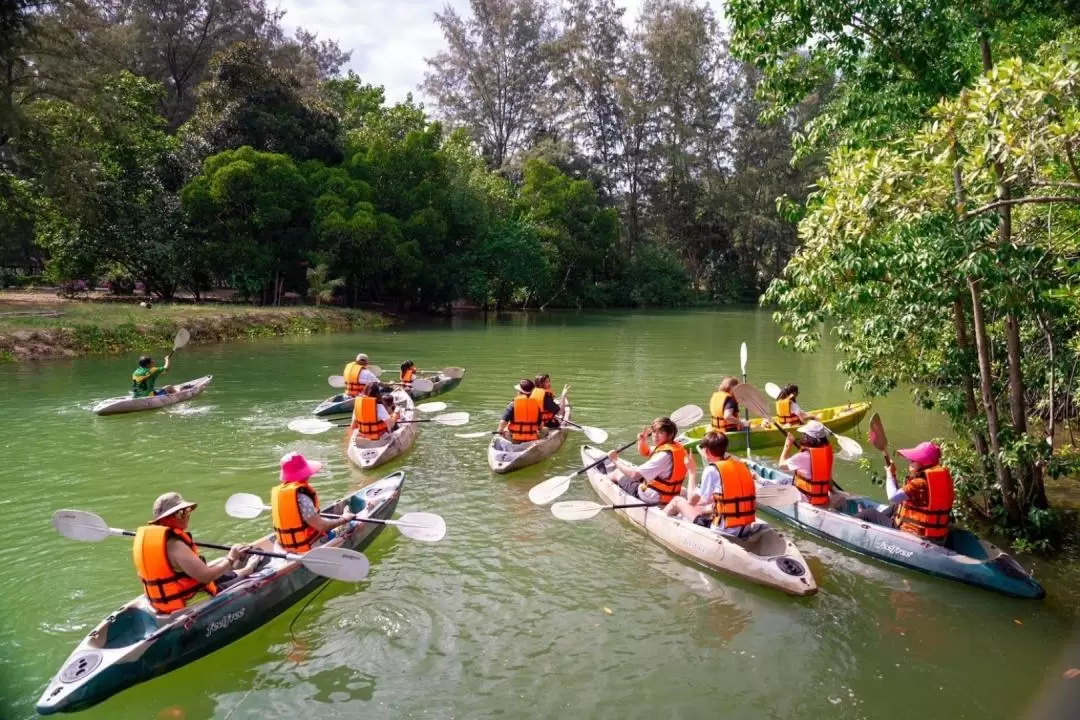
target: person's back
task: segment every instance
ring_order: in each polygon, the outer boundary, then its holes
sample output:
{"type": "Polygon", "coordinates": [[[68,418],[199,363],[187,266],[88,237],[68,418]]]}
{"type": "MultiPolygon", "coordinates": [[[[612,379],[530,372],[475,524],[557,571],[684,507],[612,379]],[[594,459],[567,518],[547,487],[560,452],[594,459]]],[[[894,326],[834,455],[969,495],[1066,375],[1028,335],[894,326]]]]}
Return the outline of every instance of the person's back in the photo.
{"type": "Polygon", "coordinates": [[[132,385],[131,392],[133,397],[139,398],[161,393],[155,389],[156,379],[168,371],[170,363],[170,356],[166,354],[164,366],[160,368],[154,366],[152,358],[144,355],[140,360],[138,366],[132,374],[132,385]]]}
{"type": "Polygon", "coordinates": [[[738,382],[736,378],[729,376],[724,378],[710,398],[710,413],[712,421],[712,428],[717,431],[726,432],[736,431],[742,428],[743,424],[738,418],[739,408],[738,403],[731,391],[738,382]]]}
{"type": "Polygon", "coordinates": [[[903,489],[906,497],[900,504],[897,516],[897,524],[901,530],[935,542],[943,542],[948,535],[950,522],[950,516],[955,496],[954,483],[948,470],[940,465],[926,468],[921,468],[916,475],[909,477],[903,489]]]}
{"type": "Polygon", "coordinates": [[[834,453],[828,440],[826,428],[819,421],[811,421],[798,430],[805,436],[798,442],[799,450],[792,458],[787,457],[793,445],[792,435],[788,435],[779,461],[779,465],[794,472],[794,486],[802,492],[805,501],[815,506],[828,506],[831,500],[834,453]]]}
{"type": "Polygon", "coordinates": [[[341,518],[332,519],[321,517],[317,491],[309,482],[310,478],[322,468],[322,463],[307,460],[303,455],[293,452],[281,457],[279,478],[280,483],[271,490],[271,515],[278,546],[289,552],[301,553],[309,551],[315,544],[331,539],[333,529],[350,521],[356,516],[347,511],[341,518]]]}
{"type": "Polygon", "coordinates": [[[712,526],[714,530],[737,535],[756,521],[756,487],[753,475],[747,465],[737,458],[727,454],[712,463],[719,475],[719,484],[713,495],[713,511],[712,526]]]}
{"type": "Polygon", "coordinates": [[[368,369],[368,358],[366,354],[361,353],[356,356],[355,361],[348,363],[343,372],[343,377],[345,385],[345,395],[349,397],[357,397],[363,394],[369,385],[377,381],[377,377],[368,369]]]}
{"type": "Polygon", "coordinates": [[[532,442],[538,439],[541,426],[542,413],[540,404],[532,398],[536,385],[529,379],[523,379],[515,388],[518,394],[507,407],[504,412],[498,428],[497,433],[501,435],[505,434],[514,444],[532,442]]]}

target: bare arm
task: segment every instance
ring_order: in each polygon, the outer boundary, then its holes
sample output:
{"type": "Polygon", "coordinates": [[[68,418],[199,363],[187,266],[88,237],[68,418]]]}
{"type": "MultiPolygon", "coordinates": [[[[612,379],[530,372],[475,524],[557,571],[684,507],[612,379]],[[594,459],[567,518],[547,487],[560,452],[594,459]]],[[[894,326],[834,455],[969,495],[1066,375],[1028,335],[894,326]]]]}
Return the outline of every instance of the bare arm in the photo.
{"type": "Polygon", "coordinates": [[[205,584],[212,582],[233,568],[233,561],[242,558],[244,546],[234,546],[227,556],[205,563],[184,543],[175,539],[168,542],[168,554],[170,562],[184,573],[198,581],[205,584]]]}

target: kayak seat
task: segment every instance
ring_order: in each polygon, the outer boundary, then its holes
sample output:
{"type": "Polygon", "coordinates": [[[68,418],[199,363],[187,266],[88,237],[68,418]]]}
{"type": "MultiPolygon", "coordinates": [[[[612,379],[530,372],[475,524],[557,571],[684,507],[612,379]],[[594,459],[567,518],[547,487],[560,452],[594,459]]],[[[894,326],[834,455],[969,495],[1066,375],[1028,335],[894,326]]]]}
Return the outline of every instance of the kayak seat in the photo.
{"type": "Polygon", "coordinates": [[[780,534],[774,531],[768,524],[758,523],[753,526],[754,532],[747,537],[741,538],[725,535],[724,537],[739,545],[749,552],[760,557],[770,557],[784,555],[787,551],[787,543],[780,534]]]}
{"type": "MultiPolygon", "coordinates": [[[[950,530],[945,542],[945,547],[956,552],[978,560],[990,560],[989,555],[983,542],[975,535],[968,531],[955,527],[950,530]]],[[[1023,577],[1027,576],[1027,572],[1023,572],[1023,577]]]]}
{"type": "MultiPolygon", "coordinates": [[[[142,641],[158,629],[157,614],[139,607],[128,605],[118,612],[108,627],[107,635],[101,647],[106,649],[126,647],[142,641]]],[[[169,615],[163,615],[159,617],[165,618],[169,615]]]]}

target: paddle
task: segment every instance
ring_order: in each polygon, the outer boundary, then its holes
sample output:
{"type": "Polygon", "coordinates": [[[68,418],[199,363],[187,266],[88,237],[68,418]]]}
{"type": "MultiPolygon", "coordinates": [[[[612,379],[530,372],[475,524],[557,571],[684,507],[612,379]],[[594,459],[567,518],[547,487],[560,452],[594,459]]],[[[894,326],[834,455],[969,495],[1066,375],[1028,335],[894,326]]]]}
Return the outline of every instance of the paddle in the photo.
{"type": "MultiPolygon", "coordinates": [[[[544,505],[553,501],[567,490],[573,478],[602,463],[607,457],[606,453],[602,458],[584,467],[577,470],[569,476],[555,476],[544,481],[531,488],[528,494],[530,501],[538,505],[544,505]]],[[[670,415],[670,419],[679,427],[684,427],[692,425],[699,421],[704,414],[701,408],[694,405],[686,405],[676,410],[670,415]]],[[[636,439],[617,449],[618,453],[636,444],[636,439]]]]}
{"type": "MultiPolygon", "coordinates": [[[[599,444],[608,441],[608,433],[604,429],[588,426],[582,426],[570,421],[564,421],[564,424],[568,426],[572,429],[583,431],[590,441],[599,444]]],[[[470,433],[455,433],[455,437],[463,439],[475,439],[497,435],[497,431],[479,431],[470,433]]]]}
{"type": "Polygon", "coordinates": [[[869,421],[869,440],[872,446],[883,453],[887,453],[888,447],[888,442],[883,425],[877,412],[874,412],[869,421]]]}
{"type": "MultiPolygon", "coordinates": [[[[369,561],[362,553],[344,548],[330,547],[317,547],[304,554],[268,552],[254,549],[247,551],[253,555],[285,559],[303,564],[308,570],[322,576],[347,582],[357,582],[365,578],[369,571],[369,561]]],[[[112,536],[135,537],[135,532],[111,527],[98,515],[80,510],[57,510],[52,517],[52,525],[62,535],[70,539],[87,542],[96,542],[112,536]]],[[[228,545],[199,542],[198,546],[228,551],[232,548],[228,545]]]]}
{"type": "MultiPolygon", "coordinates": [[[[657,503],[632,503],[605,505],[588,501],[562,501],[552,505],[551,510],[554,515],[560,519],[570,521],[576,521],[590,519],[604,510],[609,510],[642,507],[658,507],[657,503]]],[[[764,485],[757,488],[756,496],[758,505],[769,507],[779,507],[791,505],[801,500],[801,493],[792,485],[764,485]]]]}
{"type": "MultiPolygon", "coordinates": [[[[415,512],[406,514],[397,520],[370,518],[356,518],[355,522],[397,526],[404,536],[427,542],[437,542],[444,538],[446,531],[445,521],[438,515],[431,513],[415,512]]],[[[265,504],[259,496],[251,493],[236,493],[229,497],[226,503],[226,513],[232,517],[243,519],[253,519],[265,512],[273,509],[265,504]]],[[[338,519],[342,516],[321,512],[322,516],[331,519],[338,519]]]]}
{"type": "Polygon", "coordinates": [[[185,328],[181,328],[175,336],[172,350],[170,354],[175,352],[188,344],[190,337],[189,331],[185,328]]]}
{"type": "MultiPolygon", "coordinates": [[[[319,434],[335,428],[340,429],[350,427],[351,422],[333,423],[317,418],[300,418],[289,422],[287,426],[290,430],[304,434],[311,435],[319,434]]],[[[441,415],[431,418],[408,420],[398,420],[397,424],[421,423],[430,422],[447,426],[462,426],[469,423],[469,412],[455,412],[441,415]]]]}
{"type": "MultiPolygon", "coordinates": [[[[328,377],[328,384],[333,387],[337,388],[341,388],[345,387],[344,377],[341,375],[332,375],[328,377]]],[[[365,368],[377,377],[381,375],[384,371],[381,367],[374,365],[369,365],[365,368]]]]}
{"type": "Polygon", "coordinates": [[[475,439],[497,435],[498,431],[477,431],[479,432],[463,433],[455,433],[454,436],[463,439],[475,439]]]}
{"type": "MultiPolygon", "coordinates": [[[[860,444],[856,440],[836,433],[823,423],[826,432],[836,439],[842,450],[846,454],[852,459],[859,457],[863,454],[863,450],[860,444]]],[[[765,385],[766,392],[771,398],[776,399],[779,395],[781,390],[778,386],[770,382],[765,385]]]]}
{"type": "MultiPolygon", "coordinates": [[[[742,383],[747,384],[747,375],[746,371],[748,356],[748,351],[746,343],[742,342],[740,348],[740,359],[742,374],[742,383]]],[[[751,430],[749,420],[749,409],[744,407],[744,412],[746,423],[745,434],[746,432],[746,454],[747,458],[751,458],[751,430]]]]}

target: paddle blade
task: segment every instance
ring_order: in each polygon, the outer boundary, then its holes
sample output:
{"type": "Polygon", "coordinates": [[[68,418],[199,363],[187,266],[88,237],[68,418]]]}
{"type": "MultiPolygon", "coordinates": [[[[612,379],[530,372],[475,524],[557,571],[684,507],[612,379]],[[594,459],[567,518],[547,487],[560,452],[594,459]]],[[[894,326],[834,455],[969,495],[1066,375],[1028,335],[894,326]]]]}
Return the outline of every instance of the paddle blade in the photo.
{"type": "Polygon", "coordinates": [[[857,441],[849,437],[829,432],[835,437],[843,453],[855,458],[861,457],[863,453],[863,448],[857,441]]]}
{"type": "Polygon", "coordinates": [[[445,402],[429,402],[414,406],[417,411],[426,413],[433,412],[439,412],[444,410],[448,407],[445,402]]]}
{"type": "Polygon", "coordinates": [[[734,388],[733,392],[738,402],[758,416],[766,419],[770,419],[772,415],[769,403],[757,388],[747,383],[741,383],[734,388]]]}
{"type": "Polygon", "coordinates": [[[879,415],[876,411],[871,417],[869,421],[869,440],[872,446],[883,452],[887,451],[888,443],[884,428],[879,415]]]}
{"type": "Polygon", "coordinates": [[[745,342],[742,342],[740,348],[740,361],[742,374],[745,378],[748,358],[748,351],[747,346],[745,342]]]}
{"type": "Polygon", "coordinates": [[[463,439],[476,439],[486,437],[488,437],[496,433],[490,431],[479,431],[481,432],[461,433],[455,433],[455,437],[463,439]]]}
{"type": "Polygon", "coordinates": [[[384,373],[384,370],[380,367],[376,365],[369,365],[367,368],[371,373],[378,377],[384,373]]]}
{"type": "Polygon", "coordinates": [[[300,562],[309,570],[319,575],[344,582],[357,582],[366,578],[369,572],[370,564],[367,557],[359,552],[343,548],[317,547],[303,555],[289,555],[290,559],[300,562]]]}
{"type": "Polygon", "coordinates": [[[758,505],[769,507],[780,507],[792,505],[802,500],[801,493],[792,485],[764,484],[758,486],[756,492],[756,501],[758,505]]]}
{"type": "Polygon", "coordinates": [[[433,420],[439,424],[449,426],[459,426],[466,425],[469,421],[469,413],[465,412],[455,412],[436,416],[433,420]]]}
{"type": "Polygon", "coordinates": [[[174,339],[173,352],[185,346],[190,341],[190,332],[185,328],[181,328],[177,333],[174,339]]]}
{"type": "Polygon", "coordinates": [[[423,378],[418,378],[410,383],[412,391],[423,392],[430,392],[434,387],[434,386],[431,380],[423,378]]]}
{"type": "Polygon", "coordinates": [[[235,493],[228,498],[225,507],[227,514],[232,517],[242,519],[253,519],[259,516],[266,508],[261,498],[257,495],[249,493],[235,493]]]}
{"type": "Polygon", "coordinates": [[[545,505],[553,501],[563,494],[569,487],[572,478],[567,476],[555,476],[538,484],[531,488],[528,494],[529,500],[536,505],[545,505]]]}
{"type": "Polygon", "coordinates": [[[607,431],[601,428],[587,426],[583,426],[584,435],[592,442],[598,444],[605,444],[608,440],[608,435],[607,431]]]}
{"type": "Polygon", "coordinates": [[[694,425],[703,417],[704,412],[700,407],[691,404],[682,407],[673,412],[669,417],[678,427],[685,427],[694,425]]]}
{"type": "Polygon", "coordinates": [[[410,538],[426,542],[437,542],[443,539],[446,533],[446,524],[442,517],[434,513],[420,512],[412,512],[404,515],[394,522],[402,534],[410,538]]]}
{"type": "Polygon", "coordinates": [[[771,382],[767,382],[765,386],[765,391],[768,396],[773,399],[777,399],[780,395],[781,389],[779,386],[771,382]]]}
{"type": "Polygon", "coordinates": [[[77,510],[62,509],[55,512],[52,517],[52,524],[59,534],[70,539],[87,542],[95,542],[100,541],[113,534],[105,521],[95,514],[77,510]]]}
{"type": "Polygon", "coordinates": [[[338,388],[345,388],[345,383],[343,375],[332,375],[328,377],[328,383],[331,387],[338,388]]]}
{"type": "Polygon", "coordinates": [[[554,516],[562,520],[569,521],[580,521],[590,519],[594,517],[607,507],[590,501],[563,501],[555,503],[551,507],[551,511],[554,516]]]}
{"type": "Polygon", "coordinates": [[[339,426],[317,418],[301,418],[290,421],[287,426],[290,430],[304,434],[311,435],[322,433],[339,426]]]}

